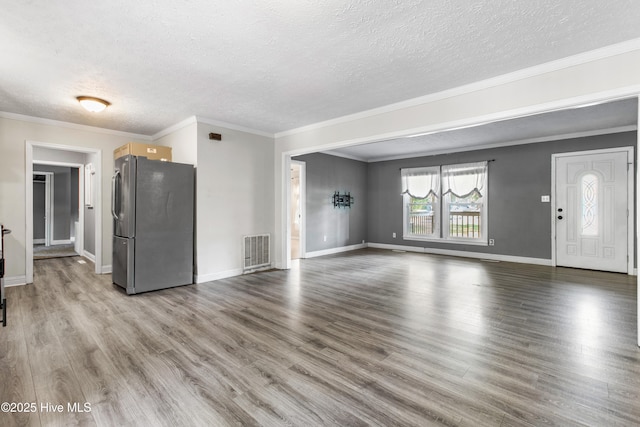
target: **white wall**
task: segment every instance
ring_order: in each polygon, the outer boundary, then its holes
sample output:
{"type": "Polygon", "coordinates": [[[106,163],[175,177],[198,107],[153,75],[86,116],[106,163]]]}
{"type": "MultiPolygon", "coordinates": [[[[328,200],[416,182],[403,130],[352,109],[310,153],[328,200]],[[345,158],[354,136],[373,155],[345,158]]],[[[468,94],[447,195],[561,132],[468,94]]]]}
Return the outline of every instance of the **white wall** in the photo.
{"type": "MultiPolygon", "coordinates": [[[[199,282],[242,274],[242,237],[249,234],[274,233],[274,183],[273,162],[274,139],[265,136],[198,123],[194,121],[156,139],[154,144],[172,146],[173,161],[200,165],[196,172],[197,188],[196,226],[197,232],[196,248],[197,278],[199,282]],[[208,132],[222,133],[223,141],[209,141],[208,132]]],[[[102,261],[103,267],[111,266],[112,227],[110,217],[110,180],[113,167],[113,150],[127,142],[136,141],[150,142],[151,137],[12,115],[0,117],[0,217],[0,222],[14,231],[6,239],[7,283],[16,284],[25,278],[26,271],[25,158],[26,141],[99,149],[102,153],[102,261]]],[[[43,151],[36,147],[37,156],[41,159],[43,151]]],[[[67,157],[56,161],[70,161],[67,157]]]]}
{"type": "Polygon", "coordinates": [[[2,115],[0,121],[0,222],[13,231],[11,235],[5,236],[6,266],[7,283],[19,283],[26,275],[26,241],[25,158],[26,140],[48,143],[97,149],[102,150],[102,217],[106,221],[102,226],[102,263],[104,267],[111,264],[111,244],[110,199],[110,173],[113,169],[113,149],[133,140],[149,139],[148,137],[126,133],[56,122],[48,120],[38,120],[11,115],[10,118],[2,115]]]}
{"type": "Polygon", "coordinates": [[[41,147],[34,147],[33,152],[33,161],[39,161],[65,163],[86,164],[86,154],[79,152],[65,151],[49,149],[41,147]]]}
{"type": "Polygon", "coordinates": [[[172,161],[196,165],[196,211],[194,252],[195,260],[195,281],[199,283],[242,274],[242,240],[244,235],[269,233],[273,235],[274,214],[273,161],[274,139],[267,137],[197,121],[195,116],[162,132],[161,136],[154,138],[154,144],[172,147],[172,161]],[[207,135],[211,132],[222,134],[222,141],[211,141],[207,135]]]}
{"type": "MultiPolygon", "coordinates": [[[[88,255],[89,258],[96,256],[96,239],[95,235],[96,219],[96,208],[94,200],[85,200],[83,208],[84,210],[83,251],[83,255],[88,255]],[[91,201],[91,207],[86,205],[91,201]]],[[[109,212],[108,216],[102,217],[103,223],[102,228],[109,230],[112,234],[112,218],[110,210],[111,204],[111,187],[107,195],[109,199],[108,204],[109,212]]],[[[96,153],[86,153],[86,164],[92,163],[95,167],[98,161],[96,153]]],[[[111,179],[113,172],[113,168],[102,172],[102,180],[111,179]]],[[[97,197],[95,189],[91,192],[93,198],[97,197]]],[[[110,242],[109,249],[112,245],[112,238],[110,233],[109,238],[110,242]]],[[[106,265],[103,261],[103,266],[110,266],[111,262],[106,265]]],[[[111,249],[108,259],[111,260],[111,249]]],[[[85,181],[86,186],[91,184],[85,181]]],[[[104,201],[104,193],[103,198],[104,201]]]]}
{"type": "Polygon", "coordinates": [[[153,143],[160,146],[167,146],[172,148],[172,162],[191,164],[197,166],[198,161],[197,144],[197,123],[195,117],[184,122],[182,126],[176,126],[176,130],[163,136],[154,138],[153,143]]]}
{"type": "Polygon", "coordinates": [[[290,154],[301,154],[356,144],[395,138],[425,132],[432,132],[530,114],[623,96],[637,95],[640,91],[640,49],[635,43],[587,53],[482,82],[371,111],[275,135],[276,202],[275,223],[276,237],[275,241],[276,267],[287,267],[287,240],[285,236],[287,224],[286,196],[287,166],[286,160],[290,154]]]}
{"type": "Polygon", "coordinates": [[[236,130],[227,129],[202,123],[197,123],[197,159],[196,227],[197,233],[196,249],[197,269],[197,283],[242,274],[242,240],[245,235],[268,233],[274,234],[274,179],[273,160],[274,140],[270,138],[236,130]],[[213,141],[208,138],[209,132],[222,133],[222,141],[213,141]]]}

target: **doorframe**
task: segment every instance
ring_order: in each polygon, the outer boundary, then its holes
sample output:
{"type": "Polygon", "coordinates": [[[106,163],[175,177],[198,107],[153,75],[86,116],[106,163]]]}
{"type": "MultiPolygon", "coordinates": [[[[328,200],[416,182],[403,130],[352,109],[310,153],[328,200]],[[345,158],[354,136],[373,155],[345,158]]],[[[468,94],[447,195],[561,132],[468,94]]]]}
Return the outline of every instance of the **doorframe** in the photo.
{"type": "MultiPolygon", "coordinates": [[[[297,165],[300,169],[299,183],[300,189],[299,193],[300,203],[300,239],[299,243],[300,247],[300,259],[306,258],[306,162],[292,159],[290,163],[293,165],[297,165]]],[[[292,192],[292,188],[289,187],[288,196],[291,200],[292,192]]],[[[289,249],[289,261],[291,261],[291,249],[289,249]]],[[[289,228],[291,225],[291,218],[289,218],[289,228]]],[[[291,235],[289,232],[289,243],[291,240],[291,235]]],[[[288,179],[291,180],[291,175],[288,179]]]]}
{"type": "MultiPolygon", "coordinates": [[[[46,171],[34,171],[32,173],[32,177],[39,175],[45,175],[45,180],[43,183],[45,186],[45,236],[44,241],[45,246],[50,246],[53,240],[54,220],[54,173],[46,171]]],[[[32,180],[32,182],[42,182],[40,181],[36,181],[32,180]]],[[[33,192],[32,194],[32,202],[33,200],[33,192]]],[[[32,205],[32,213],[33,211],[33,203],[32,205]]],[[[31,243],[35,245],[35,242],[31,243]]]]}
{"type": "MultiPolygon", "coordinates": [[[[78,199],[78,220],[79,226],[82,230],[81,249],[80,256],[84,249],[84,197],[84,179],[81,177],[84,172],[84,165],[79,163],[50,161],[43,161],[37,160],[32,163],[38,165],[48,166],[65,167],[78,169],[79,176],[78,183],[79,198],[78,199]]],[[[55,216],[54,217],[55,198],[54,189],[55,173],[49,172],[34,171],[33,174],[44,173],[51,174],[52,178],[51,183],[51,200],[50,198],[51,207],[50,211],[52,217],[50,222],[51,230],[50,238],[51,244],[65,244],[70,242],[63,240],[55,240],[53,235],[55,216]]],[[[76,231],[76,238],[77,236],[77,229],[76,231]]]]}
{"type": "MultiPolygon", "coordinates": [[[[95,170],[96,181],[95,192],[95,224],[94,228],[95,240],[95,274],[102,274],[102,189],[101,180],[102,152],[98,149],[25,140],[25,162],[26,176],[33,176],[33,149],[37,147],[52,150],[96,155],[95,170]]],[[[25,186],[26,222],[25,226],[26,236],[25,250],[26,254],[26,284],[33,283],[33,187],[29,179],[25,186]]],[[[84,164],[46,161],[37,161],[38,164],[44,164],[58,166],[78,167],[80,171],[79,184],[79,201],[80,207],[78,215],[84,238],[84,164]]],[[[82,248],[84,253],[84,242],[82,242],[82,248]]]]}
{"type": "Polygon", "coordinates": [[[627,275],[633,275],[637,274],[634,269],[635,255],[634,237],[635,213],[635,205],[634,201],[635,189],[635,170],[634,147],[620,147],[572,152],[560,153],[556,153],[552,154],[551,174],[551,226],[552,258],[551,260],[553,268],[557,266],[557,239],[555,215],[557,207],[556,190],[556,161],[558,158],[584,155],[617,153],[622,152],[627,153],[627,207],[628,211],[627,220],[627,234],[628,238],[627,247],[627,275]]]}

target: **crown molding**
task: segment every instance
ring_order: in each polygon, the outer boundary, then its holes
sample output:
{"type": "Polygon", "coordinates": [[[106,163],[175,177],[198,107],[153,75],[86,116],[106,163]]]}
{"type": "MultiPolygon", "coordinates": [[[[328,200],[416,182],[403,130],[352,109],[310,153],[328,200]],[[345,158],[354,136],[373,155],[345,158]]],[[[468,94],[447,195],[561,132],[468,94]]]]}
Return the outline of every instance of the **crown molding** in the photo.
{"type": "Polygon", "coordinates": [[[483,125],[484,124],[524,117],[544,113],[579,107],[629,98],[637,98],[640,93],[640,84],[637,85],[596,93],[534,105],[468,118],[422,126],[417,128],[397,130],[373,136],[367,136],[338,141],[331,143],[289,150],[282,153],[291,156],[296,156],[321,151],[328,151],[356,145],[408,137],[419,136],[483,125]]]}
{"type": "Polygon", "coordinates": [[[640,49],[640,38],[639,38],[585,52],[520,70],[438,92],[364,111],[280,132],[274,133],[276,139],[339,124],[412,107],[466,94],[490,88],[544,74],[603,59],[630,52],[640,49]]]}
{"type": "MultiPolygon", "coordinates": [[[[423,157],[472,151],[504,147],[563,140],[620,133],[635,131],[639,128],[635,125],[603,129],[579,132],[543,137],[532,138],[473,146],[461,147],[450,149],[400,155],[390,156],[385,156],[368,160],[362,160],[368,163],[423,157]]],[[[335,153],[325,153],[332,155],[341,156],[335,153]]]]}
{"type": "Polygon", "coordinates": [[[350,154],[343,153],[335,151],[328,150],[326,151],[320,151],[321,154],[344,158],[346,159],[358,161],[366,163],[377,161],[378,160],[367,160],[369,159],[363,157],[350,154]]]}
{"type": "Polygon", "coordinates": [[[222,128],[239,131],[265,137],[274,139],[274,134],[226,122],[199,116],[192,116],[184,120],[156,133],[151,137],[154,141],[195,123],[200,123],[222,128]]]}
{"type": "Polygon", "coordinates": [[[181,129],[197,122],[196,116],[192,116],[158,132],[151,136],[151,139],[154,141],[168,135],[181,129]]]}
{"type": "Polygon", "coordinates": [[[151,137],[147,135],[133,133],[109,129],[61,121],[13,113],[0,111],[0,118],[15,120],[50,126],[55,126],[70,129],[91,132],[141,140],[150,141],[151,137]]]}
{"type": "Polygon", "coordinates": [[[275,135],[272,133],[262,131],[242,126],[205,117],[195,116],[196,121],[199,123],[207,124],[212,126],[225,128],[227,129],[239,131],[252,134],[269,138],[275,138],[275,135]]]}

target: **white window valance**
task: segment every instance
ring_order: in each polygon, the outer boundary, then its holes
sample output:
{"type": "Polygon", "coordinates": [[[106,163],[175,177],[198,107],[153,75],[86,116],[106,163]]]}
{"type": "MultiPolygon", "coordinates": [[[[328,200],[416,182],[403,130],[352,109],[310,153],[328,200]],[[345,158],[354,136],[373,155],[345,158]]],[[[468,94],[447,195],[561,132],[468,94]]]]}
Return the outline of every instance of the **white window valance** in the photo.
{"type": "Polygon", "coordinates": [[[481,162],[442,166],[442,195],[450,194],[463,199],[475,194],[482,198],[485,187],[486,189],[487,161],[481,162]]]}
{"type": "Polygon", "coordinates": [[[407,194],[412,197],[418,199],[424,199],[430,196],[438,197],[440,189],[440,166],[434,167],[406,168],[401,169],[402,189],[402,195],[407,194]]]}

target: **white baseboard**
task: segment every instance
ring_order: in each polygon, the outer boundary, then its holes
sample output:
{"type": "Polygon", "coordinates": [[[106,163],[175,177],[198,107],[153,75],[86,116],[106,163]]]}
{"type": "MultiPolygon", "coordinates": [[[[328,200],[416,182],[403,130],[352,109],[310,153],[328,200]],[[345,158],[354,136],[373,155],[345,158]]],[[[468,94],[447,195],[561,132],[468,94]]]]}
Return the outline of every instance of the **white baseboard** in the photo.
{"type": "Polygon", "coordinates": [[[193,282],[197,284],[207,282],[225,279],[242,275],[246,273],[251,273],[263,271],[271,269],[276,268],[273,263],[272,264],[258,268],[257,269],[244,271],[243,269],[234,269],[216,273],[204,274],[194,274],[193,278],[193,282]]]}
{"type": "Polygon", "coordinates": [[[54,245],[58,245],[69,244],[73,243],[73,241],[69,239],[65,240],[52,240],[51,244],[54,245]]]}
{"type": "Polygon", "coordinates": [[[228,278],[243,275],[243,269],[233,269],[225,271],[214,273],[194,275],[194,283],[198,284],[206,282],[219,280],[228,278]]]}
{"type": "Polygon", "coordinates": [[[101,274],[108,274],[112,273],[112,265],[103,265],[101,269],[101,274]]]}
{"type": "Polygon", "coordinates": [[[95,263],[95,255],[85,250],[82,255],[84,257],[95,263]]]}
{"type": "Polygon", "coordinates": [[[372,248],[409,251],[414,252],[463,257],[478,259],[484,259],[496,261],[519,263],[539,265],[552,266],[552,260],[528,257],[524,257],[505,255],[453,250],[432,248],[428,248],[407,246],[371,243],[367,245],[372,248]]]}
{"type": "Polygon", "coordinates": [[[21,276],[5,277],[4,279],[4,283],[5,287],[9,287],[26,285],[27,284],[25,275],[21,276]]]}
{"type": "Polygon", "coordinates": [[[369,243],[368,246],[370,248],[382,249],[402,251],[409,252],[413,252],[424,253],[425,248],[421,247],[408,246],[398,245],[387,244],[373,243],[369,243]]]}
{"type": "Polygon", "coordinates": [[[307,252],[304,257],[307,258],[311,258],[328,255],[340,253],[350,251],[367,248],[369,244],[365,243],[363,244],[359,244],[334,248],[323,250],[311,252],[307,252]]]}

